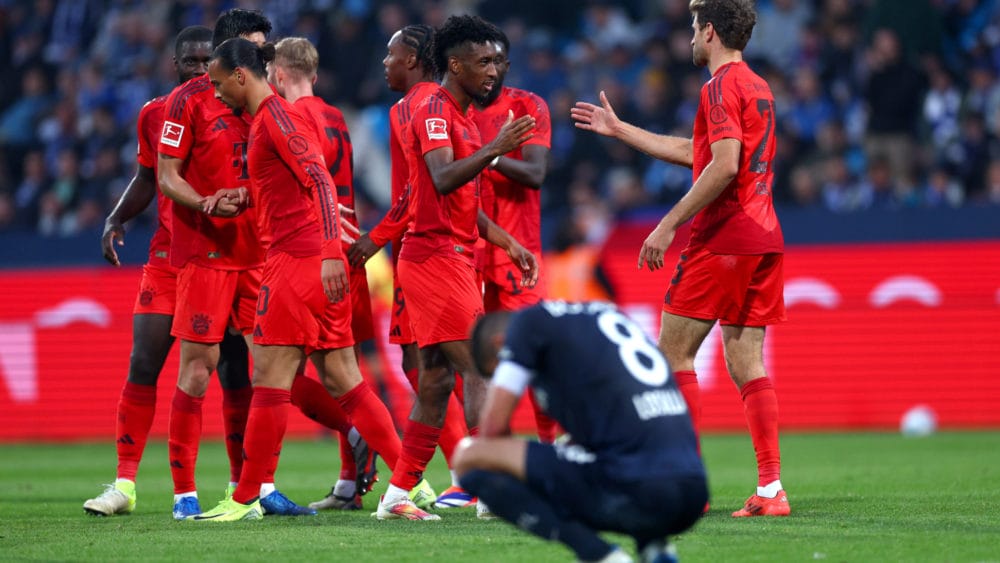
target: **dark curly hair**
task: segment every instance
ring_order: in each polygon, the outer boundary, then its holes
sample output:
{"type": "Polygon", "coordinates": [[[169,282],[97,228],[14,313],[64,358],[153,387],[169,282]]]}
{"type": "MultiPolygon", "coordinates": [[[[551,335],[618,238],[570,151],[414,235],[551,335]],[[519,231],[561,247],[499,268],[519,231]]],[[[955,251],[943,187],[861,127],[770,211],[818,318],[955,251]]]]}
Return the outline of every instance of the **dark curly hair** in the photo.
{"type": "Polygon", "coordinates": [[[483,44],[502,41],[495,26],[478,16],[470,15],[452,15],[435,32],[432,44],[433,59],[436,71],[442,75],[447,72],[448,58],[456,54],[456,50],[467,44],[483,44]]]}
{"type": "Polygon", "coordinates": [[[715,31],[725,46],[731,49],[742,51],[750,40],[753,28],[756,22],[756,15],[753,0],[691,0],[689,4],[689,10],[697,19],[699,27],[703,28],[708,23],[712,23],[715,31]]]}
{"type": "Polygon", "coordinates": [[[250,10],[238,8],[233,8],[222,13],[216,20],[213,37],[213,49],[219,47],[225,40],[256,32],[262,32],[266,38],[272,30],[272,24],[265,15],[258,10],[250,10]]]}
{"type": "Polygon", "coordinates": [[[401,42],[416,53],[417,61],[425,71],[437,76],[439,75],[433,56],[433,42],[435,31],[431,26],[423,24],[409,25],[401,29],[401,42]]]}

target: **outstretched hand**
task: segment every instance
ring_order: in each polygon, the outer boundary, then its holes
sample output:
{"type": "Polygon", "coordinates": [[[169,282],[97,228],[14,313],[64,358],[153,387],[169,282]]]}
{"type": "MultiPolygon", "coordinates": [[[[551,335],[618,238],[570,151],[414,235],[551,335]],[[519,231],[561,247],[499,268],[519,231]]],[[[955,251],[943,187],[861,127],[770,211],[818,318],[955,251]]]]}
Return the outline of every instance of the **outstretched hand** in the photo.
{"type": "Polygon", "coordinates": [[[606,136],[615,136],[615,133],[621,122],[607,98],[603,89],[599,94],[601,107],[587,102],[578,101],[570,111],[571,117],[574,121],[577,128],[597,133],[606,136]]]}
{"type": "Polygon", "coordinates": [[[340,239],[342,243],[349,245],[355,243],[360,235],[360,229],[354,226],[347,218],[355,216],[355,211],[351,208],[344,205],[338,202],[338,206],[340,221],[339,225],[341,234],[340,239]]]}

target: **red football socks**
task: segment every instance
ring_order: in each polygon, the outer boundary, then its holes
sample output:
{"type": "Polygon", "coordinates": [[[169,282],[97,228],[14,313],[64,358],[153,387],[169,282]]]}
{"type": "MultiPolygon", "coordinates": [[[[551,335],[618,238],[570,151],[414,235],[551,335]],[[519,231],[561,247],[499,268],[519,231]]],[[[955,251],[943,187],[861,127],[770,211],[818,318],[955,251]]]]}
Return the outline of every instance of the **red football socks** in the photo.
{"type": "Polygon", "coordinates": [[[409,491],[419,482],[427,465],[432,458],[440,437],[441,429],[414,421],[408,420],[404,433],[401,453],[399,457],[399,462],[393,471],[390,484],[409,491]]]}
{"type": "Polygon", "coordinates": [[[758,468],[758,486],[764,486],[780,478],[780,458],[778,420],[778,403],[772,382],[769,378],[763,377],[748,382],[740,389],[745,410],[745,414],[756,455],[758,468]]]}
{"type": "Polygon", "coordinates": [[[264,387],[255,387],[248,419],[244,444],[245,455],[244,466],[232,499],[245,505],[260,495],[261,484],[276,465],[276,461],[280,455],[281,442],[287,426],[288,408],[290,401],[290,392],[284,389],[264,387]]]}
{"type": "Polygon", "coordinates": [[[362,436],[368,443],[385,461],[390,470],[394,469],[400,454],[401,444],[391,417],[386,407],[375,394],[367,382],[363,381],[352,389],[337,399],[344,411],[362,436]]]}
{"type": "Polygon", "coordinates": [[[339,441],[339,451],[341,463],[341,467],[339,479],[347,481],[354,481],[357,476],[357,469],[349,439],[348,433],[338,433],[339,441]]]}
{"type": "Polygon", "coordinates": [[[117,478],[135,481],[138,468],[155,414],[156,385],[141,385],[126,381],[121,393],[117,411],[116,444],[118,461],[117,478]]]}
{"type": "Polygon", "coordinates": [[[344,411],[337,399],[333,398],[323,384],[316,380],[304,375],[297,375],[291,389],[291,403],[297,407],[309,418],[336,432],[345,433],[349,432],[352,426],[351,420],[344,411]]]}
{"type": "Polygon", "coordinates": [[[223,389],[222,406],[226,448],[230,464],[230,482],[238,482],[243,462],[243,449],[245,432],[253,391],[251,385],[238,389],[223,389]]]}
{"type": "Polygon", "coordinates": [[[700,427],[701,407],[700,390],[695,371],[676,371],[673,375],[679,390],[687,403],[689,414],[696,433],[697,435],[700,427]]]}
{"type": "Polygon", "coordinates": [[[188,493],[196,490],[195,479],[195,470],[202,427],[202,411],[203,397],[193,397],[177,386],[172,402],[169,422],[168,453],[175,494],[188,493]]]}

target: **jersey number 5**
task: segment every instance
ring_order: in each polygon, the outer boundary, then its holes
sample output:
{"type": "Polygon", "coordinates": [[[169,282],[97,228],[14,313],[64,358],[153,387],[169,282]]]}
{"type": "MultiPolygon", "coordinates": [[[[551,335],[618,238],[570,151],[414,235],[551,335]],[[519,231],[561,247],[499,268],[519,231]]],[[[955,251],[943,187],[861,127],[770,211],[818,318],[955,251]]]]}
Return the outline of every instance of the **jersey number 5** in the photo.
{"type": "Polygon", "coordinates": [[[669,371],[666,361],[660,352],[634,322],[617,311],[609,310],[600,314],[597,319],[598,328],[609,340],[618,346],[619,355],[624,365],[631,375],[640,382],[649,386],[658,387],[662,386],[669,380],[669,371]]]}

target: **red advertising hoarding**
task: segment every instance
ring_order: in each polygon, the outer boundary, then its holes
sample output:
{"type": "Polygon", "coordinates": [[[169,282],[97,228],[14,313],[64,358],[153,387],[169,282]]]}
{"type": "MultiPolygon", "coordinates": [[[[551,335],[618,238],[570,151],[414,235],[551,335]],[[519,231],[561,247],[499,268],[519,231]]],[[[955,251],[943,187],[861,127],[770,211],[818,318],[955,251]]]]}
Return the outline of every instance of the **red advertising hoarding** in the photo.
{"type": "MultiPolygon", "coordinates": [[[[894,429],[905,411],[922,403],[935,411],[942,427],[1000,427],[1000,346],[994,333],[1000,326],[1000,242],[789,246],[785,268],[789,322],[769,329],[765,361],[778,389],[783,429],[894,429]]],[[[0,283],[0,441],[107,438],[113,436],[116,402],[127,372],[131,338],[131,312],[140,275],[139,268],[92,268],[4,271],[0,283]]],[[[623,226],[612,235],[603,262],[621,305],[653,334],[658,330],[660,303],[672,270],[637,272],[635,257],[648,228],[623,226]]],[[[702,387],[704,428],[737,431],[745,426],[739,398],[726,374],[718,332],[712,334],[700,353],[697,366],[702,387]]],[[[165,436],[168,410],[177,374],[177,350],[171,354],[161,380],[153,436],[165,436]]],[[[219,386],[213,382],[206,401],[205,434],[218,437],[222,431],[219,386]]],[[[317,426],[297,413],[290,418],[290,434],[315,435],[317,426]]],[[[393,376],[391,391],[406,393],[401,374],[393,376]]],[[[518,426],[530,428],[530,420],[521,409],[518,426]]],[[[666,257],[672,265],[676,249],[666,257]]]]}

